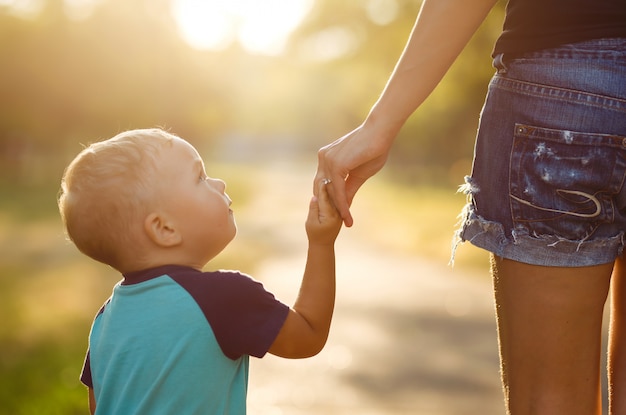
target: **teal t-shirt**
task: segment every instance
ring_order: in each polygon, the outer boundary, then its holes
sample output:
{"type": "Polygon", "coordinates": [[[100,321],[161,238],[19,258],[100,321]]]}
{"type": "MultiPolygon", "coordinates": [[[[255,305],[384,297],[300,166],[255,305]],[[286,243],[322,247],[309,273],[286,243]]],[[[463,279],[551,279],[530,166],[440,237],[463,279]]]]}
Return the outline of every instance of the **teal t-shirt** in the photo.
{"type": "Polygon", "coordinates": [[[102,308],[94,320],[90,336],[89,350],[81,378],[86,385],[93,388],[96,400],[96,414],[147,414],[151,415],[172,414],[245,414],[249,361],[249,356],[262,357],[270,347],[283,324],[289,308],[264,289],[262,284],[241,273],[224,271],[205,273],[187,267],[167,266],[126,275],[123,281],[115,286],[112,296],[102,308]]]}

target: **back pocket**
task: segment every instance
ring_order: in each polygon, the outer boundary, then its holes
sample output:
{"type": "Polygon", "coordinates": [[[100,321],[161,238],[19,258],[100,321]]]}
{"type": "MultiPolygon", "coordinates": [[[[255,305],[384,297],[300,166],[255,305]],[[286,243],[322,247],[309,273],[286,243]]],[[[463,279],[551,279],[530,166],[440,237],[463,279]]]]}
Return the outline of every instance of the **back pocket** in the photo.
{"type": "Polygon", "coordinates": [[[623,186],[626,169],[626,137],[613,135],[586,133],[543,128],[516,123],[510,163],[510,181],[509,185],[512,219],[516,230],[526,230],[530,236],[552,235],[569,240],[583,240],[589,238],[600,224],[612,222],[615,215],[614,199],[623,186]]]}

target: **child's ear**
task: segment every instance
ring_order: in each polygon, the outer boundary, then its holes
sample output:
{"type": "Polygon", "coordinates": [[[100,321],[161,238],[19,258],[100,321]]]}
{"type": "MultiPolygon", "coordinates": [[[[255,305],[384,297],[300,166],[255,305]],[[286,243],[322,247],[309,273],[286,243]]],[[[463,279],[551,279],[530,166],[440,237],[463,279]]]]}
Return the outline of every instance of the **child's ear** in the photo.
{"type": "Polygon", "coordinates": [[[178,245],[182,242],[182,236],[177,230],[173,223],[168,220],[166,216],[155,212],[153,212],[146,216],[144,223],[144,229],[151,240],[157,245],[163,247],[170,247],[178,245]]]}

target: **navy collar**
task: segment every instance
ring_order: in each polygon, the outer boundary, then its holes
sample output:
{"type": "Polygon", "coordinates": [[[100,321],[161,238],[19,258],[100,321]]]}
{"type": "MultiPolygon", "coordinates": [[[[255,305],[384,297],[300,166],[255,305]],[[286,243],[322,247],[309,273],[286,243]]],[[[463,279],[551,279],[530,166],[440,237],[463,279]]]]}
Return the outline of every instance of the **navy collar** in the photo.
{"type": "Polygon", "coordinates": [[[164,275],[183,271],[187,272],[191,271],[202,272],[188,266],[178,265],[164,265],[156,267],[137,271],[134,271],[122,274],[124,278],[120,285],[131,285],[141,283],[164,275]]]}

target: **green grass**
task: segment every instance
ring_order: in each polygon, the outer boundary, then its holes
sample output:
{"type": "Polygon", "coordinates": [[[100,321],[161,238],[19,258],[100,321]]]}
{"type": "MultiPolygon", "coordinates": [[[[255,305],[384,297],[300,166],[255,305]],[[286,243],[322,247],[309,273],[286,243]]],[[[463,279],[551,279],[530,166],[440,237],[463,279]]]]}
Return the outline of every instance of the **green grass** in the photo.
{"type": "Polygon", "coordinates": [[[86,391],[78,382],[78,370],[82,363],[86,345],[85,334],[89,327],[89,314],[78,313],[72,301],[73,296],[82,296],[81,292],[63,284],[69,281],[61,279],[58,285],[50,283],[47,276],[34,272],[31,266],[8,265],[0,267],[0,283],[1,287],[0,312],[3,322],[0,334],[0,415],[71,414],[86,414],[86,391]],[[70,290],[75,292],[65,295],[58,295],[70,290]]]}
{"type": "Polygon", "coordinates": [[[30,339],[1,339],[2,354],[0,362],[0,401],[2,405],[0,413],[8,415],[56,415],[87,414],[86,397],[86,389],[79,384],[77,368],[81,366],[84,354],[85,342],[84,336],[77,333],[84,333],[84,324],[71,324],[73,335],[67,333],[49,334],[46,338],[30,339]]]}

